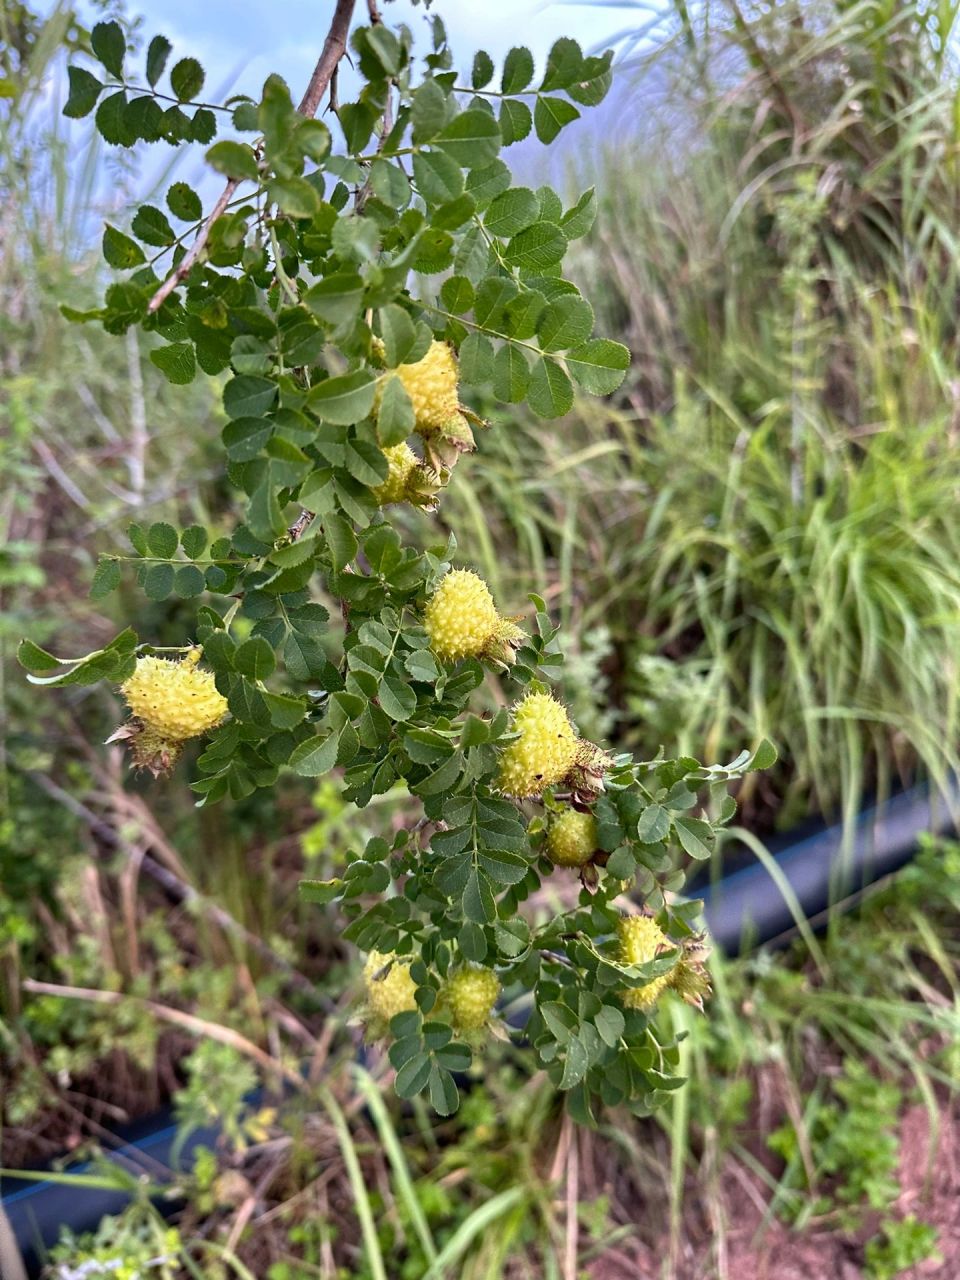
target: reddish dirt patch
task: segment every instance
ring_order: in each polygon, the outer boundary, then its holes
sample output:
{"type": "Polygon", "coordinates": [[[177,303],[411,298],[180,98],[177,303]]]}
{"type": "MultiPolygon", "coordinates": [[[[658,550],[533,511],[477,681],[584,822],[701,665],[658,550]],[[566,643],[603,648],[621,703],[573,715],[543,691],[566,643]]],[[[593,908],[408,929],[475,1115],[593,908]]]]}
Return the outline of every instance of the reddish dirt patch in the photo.
{"type": "MultiPolygon", "coordinates": [[[[723,1190],[708,1198],[695,1178],[688,1182],[684,1229],[672,1268],[667,1234],[652,1244],[648,1224],[657,1217],[666,1218],[665,1207],[646,1204],[636,1216],[646,1228],[596,1259],[586,1270],[591,1280],[865,1280],[863,1246],[878,1230],[880,1215],[874,1215],[856,1235],[826,1230],[795,1231],[775,1220],[762,1227],[768,1192],[762,1181],[728,1158],[715,1185],[723,1190]]],[[[929,1116],[923,1104],[910,1107],[901,1120],[900,1196],[889,1216],[912,1216],[938,1229],[937,1256],[901,1273],[897,1280],[957,1280],[960,1275],[960,1117],[943,1101],[932,1146],[929,1116]]]]}

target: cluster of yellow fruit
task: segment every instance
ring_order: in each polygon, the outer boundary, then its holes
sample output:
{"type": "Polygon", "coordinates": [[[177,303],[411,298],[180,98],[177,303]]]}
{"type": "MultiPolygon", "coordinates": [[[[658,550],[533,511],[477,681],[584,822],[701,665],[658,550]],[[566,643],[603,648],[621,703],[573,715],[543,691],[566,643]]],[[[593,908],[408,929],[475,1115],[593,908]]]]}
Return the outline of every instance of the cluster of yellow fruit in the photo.
{"type": "Polygon", "coordinates": [[[184,742],[209,732],[222,722],[228,710],[227,701],[216,688],[214,674],[197,669],[202,650],[194,647],[179,661],[150,656],[137,659],[134,671],[120,687],[134,720],[118,729],[108,741],[128,741],[136,768],[148,768],[157,776],[170,771],[181,754],[184,742]]]}
{"type": "MultiPolygon", "coordinates": [[[[459,402],[459,371],[455,354],[448,343],[434,340],[421,360],[387,371],[378,382],[376,406],[380,404],[386,385],[392,377],[398,379],[408,396],[413,409],[416,431],[423,443],[424,456],[421,460],[406,442],[383,448],[389,469],[387,479],[372,492],[380,506],[403,501],[428,508],[435,506],[436,494],[449,477],[449,473],[461,454],[474,449],[474,439],[465,408],[459,402]]],[[[374,338],[374,354],[383,357],[383,342],[374,338]]]]}
{"type": "MultiPolygon", "coordinates": [[[[435,1009],[438,1013],[447,1015],[454,1029],[462,1035],[480,1032],[489,1025],[502,986],[492,969],[474,965],[463,965],[452,972],[440,989],[435,1009]]],[[[393,1017],[402,1012],[416,1010],[416,985],[411,975],[409,963],[391,954],[372,951],[368,956],[363,972],[367,1009],[372,1031],[376,1034],[383,1032],[393,1017]]],[[[671,970],[641,986],[622,989],[619,994],[624,1007],[650,1013],[665,990],[672,989],[687,1002],[701,1009],[711,987],[705,964],[707,953],[701,938],[695,937],[679,945],[680,956],[671,970]]],[[[665,934],[653,918],[644,914],[621,917],[617,927],[619,961],[625,965],[645,964],[677,946],[665,934]]]]}
{"type": "MultiPolygon", "coordinates": [[[[500,762],[499,788],[504,794],[519,798],[539,796],[545,788],[566,782],[577,795],[589,798],[602,790],[603,775],[611,761],[596,745],[578,738],[564,706],[547,693],[529,693],[514,709],[513,728],[518,735],[507,747],[500,762]]],[[[445,662],[471,657],[489,659],[507,666],[512,661],[513,651],[526,637],[513,620],[501,618],[487,584],[476,574],[468,570],[452,570],[441,581],[425,607],[424,622],[433,652],[445,662]]]]}
{"type": "MultiPolygon", "coordinates": [[[[436,1008],[440,1012],[446,1012],[456,1032],[468,1034],[481,1031],[489,1025],[500,990],[500,982],[492,969],[469,965],[454,970],[440,988],[436,1008]]],[[[368,956],[363,972],[368,1010],[375,1030],[382,1030],[398,1013],[416,1010],[416,985],[411,976],[410,964],[390,954],[373,951],[368,956]]]]}

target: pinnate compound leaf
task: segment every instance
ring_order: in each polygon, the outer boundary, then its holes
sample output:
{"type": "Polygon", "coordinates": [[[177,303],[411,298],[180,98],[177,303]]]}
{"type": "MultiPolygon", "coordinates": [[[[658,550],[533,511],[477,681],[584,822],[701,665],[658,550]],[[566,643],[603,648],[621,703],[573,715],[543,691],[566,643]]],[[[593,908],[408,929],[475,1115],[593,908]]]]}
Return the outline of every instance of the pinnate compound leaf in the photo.
{"type": "Polygon", "coordinates": [[[120,565],[118,561],[112,559],[104,558],[99,561],[91,585],[89,593],[91,599],[101,599],[108,595],[120,585],[121,575],[120,565]]]}
{"type": "Polygon", "coordinates": [[[532,80],[534,72],[534,62],[532,54],[528,48],[522,46],[511,48],[505,58],[501,85],[501,92],[507,95],[519,93],[527,88],[532,80]]]}
{"type": "Polygon", "coordinates": [[[177,182],[172,185],[167,193],[166,202],[172,214],[177,218],[183,221],[198,221],[202,215],[202,204],[198,195],[186,182],[177,182]]]}
{"type": "Polygon", "coordinates": [[[499,238],[508,238],[517,234],[537,221],[539,216],[539,205],[536,195],[531,189],[523,187],[514,187],[496,197],[490,204],[484,214],[484,225],[490,234],[499,238]]]}
{"type": "Polygon", "coordinates": [[[538,98],[534,110],[534,125],[538,139],[545,144],[551,143],[566,125],[579,118],[580,113],[576,106],[563,98],[549,96],[538,98]]]}
{"type": "Polygon", "coordinates": [[[181,102],[195,99],[202,89],[205,78],[202,66],[196,59],[187,57],[177,62],[172,69],[170,75],[171,85],[175,94],[181,102]]]}
{"type": "Polygon", "coordinates": [[[555,361],[542,356],[535,362],[531,373],[527,397],[530,407],[538,416],[549,420],[563,416],[572,408],[574,397],[573,387],[569,378],[562,368],[555,361]]]}
{"type": "Polygon", "coordinates": [[[257,180],[259,175],[256,156],[249,145],[232,140],[223,140],[210,147],[206,153],[206,158],[211,167],[229,178],[257,180]]]}
{"type": "Polygon", "coordinates": [[[194,345],[188,341],[171,344],[149,351],[151,362],[162,371],[171,383],[177,385],[185,385],[191,383],[196,375],[196,361],[194,345]]]}
{"type": "Polygon", "coordinates": [[[580,45],[574,40],[567,37],[560,37],[549,50],[544,78],[540,86],[541,94],[559,89],[567,89],[579,79],[584,61],[580,45]]]}
{"type": "Polygon", "coordinates": [[[179,540],[176,529],[171,525],[165,522],[155,522],[150,527],[147,533],[147,546],[151,555],[165,559],[170,559],[175,555],[179,540]]]}
{"type": "Polygon", "coordinates": [[[319,777],[329,772],[335,766],[338,752],[338,734],[332,733],[325,738],[318,736],[307,739],[296,747],[289,758],[289,766],[297,773],[305,777],[319,777]]]}
{"type": "Polygon", "coordinates": [[[326,379],[313,387],[308,396],[309,407],[324,421],[337,425],[351,425],[359,422],[367,416],[373,407],[376,390],[376,381],[368,369],[359,369],[349,373],[326,379]]]}
{"type": "Polygon", "coordinates": [[[532,113],[526,102],[519,99],[506,98],[502,102],[499,119],[499,124],[503,146],[507,147],[529,136],[533,123],[532,113]]]}
{"type": "Polygon", "coordinates": [[[109,224],[105,224],[102,242],[102,250],[105,261],[113,268],[123,270],[142,265],[146,260],[143,250],[133,239],[109,224]]]}
{"type": "Polygon", "coordinates": [[[176,236],[165,214],[160,210],[150,205],[143,205],[138,209],[131,226],[133,232],[142,242],[159,247],[165,247],[175,242],[176,236]]]}
{"type": "Polygon", "coordinates": [[[557,225],[547,222],[538,222],[517,233],[511,240],[504,253],[504,260],[507,265],[517,267],[526,272],[545,269],[553,266],[563,258],[567,244],[566,237],[557,225]]]}

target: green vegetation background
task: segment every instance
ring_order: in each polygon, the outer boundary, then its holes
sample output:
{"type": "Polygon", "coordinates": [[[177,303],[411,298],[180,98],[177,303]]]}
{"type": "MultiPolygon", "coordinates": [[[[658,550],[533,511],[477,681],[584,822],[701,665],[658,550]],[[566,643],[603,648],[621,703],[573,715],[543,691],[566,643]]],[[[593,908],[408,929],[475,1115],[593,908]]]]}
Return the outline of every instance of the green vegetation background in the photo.
{"type": "MultiPolygon", "coordinates": [[[[181,641],[191,610],[115,596],[108,615],[87,594],[97,553],[121,551],[130,519],[229,524],[235,498],[216,465],[217,398],[210,386],[170,389],[133,336],[126,345],[62,320],[57,303],[87,307],[99,287],[91,230],[106,181],[119,200],[142,189],[136,166],[65,130],[43,85],[77,30],[65,17],[43,26],[13,4],[0,29],[0,635],[5,742],[0,767],[0,1164],[32,1163],[109,1140],[115,1125],[174,1096],[183,1130],[217,1119],[226,1138],[183,1176],[189,1203],[169,1235],[144,1199],[93,1246],[66,1242],[60,1259],[169,1256],[168,1275],[401,1276],[615,1274],[613,1255],[675,1275],[725,1275],[746,1178],[761,1204],[756,1223],[844,1241],[867,1276],[894,1276],[937,1247],[934,1227],[901,1205],[898,1113],[920,1102],[933,1134],[951,1124],[958,1038],[957,849],[936,846],[853,920],[836,921],[818,949],[715,965],[716,999],[705,1021],[671,1004],[692,1082],[660,1120],[573,1135],[519,1051],[504,1045],[454,1122],[385,1107],[367,1075],[350,1072],[352,961],[333,920],[295,900],[300,873],[327,877],[364,833],[346,825],[336,786],[286,781],[273,796],[196,812],[182,777],[160,788],[126,776],[118,754],[100,746],[119,716],[108,689],[70,689],[40,702],[11,660],[24,632],[66,654],[94,648],[135,607],[155,642],[181,641]],[[275,1069],[307,1056],[331,1088],[279,1105],[275,1069]],[[44,982],[123,997],[66,999],[44,992],[44,982]],[[260,1083],[269,1091],[255,1108],[243,1100],[260,1083]]],[[[953,3],[793,0],[783,5],[674,5],[656,32],[656,50],[628,41],[618,91],[635,127],[572,168],[598,185],[602,212],[574,268],[608,333],[630,343],[635,365],[623,392],[549,427],[506,415],[458,472],[440,514],[507,609],[544,583],[576,655],[567,691],[583,733],[652,755],[651,723],[678,748],[722,760],[768,735],[779,744],[782,764],[741,791],[743,824],[761,838],[813,814],[850,822],[867,795],[956,768],[960,641],[960,353],[957,334],[960,125],[953,3]]],[[[387,825],[398,802],[386,796],[363,820],[387,825]]]]}

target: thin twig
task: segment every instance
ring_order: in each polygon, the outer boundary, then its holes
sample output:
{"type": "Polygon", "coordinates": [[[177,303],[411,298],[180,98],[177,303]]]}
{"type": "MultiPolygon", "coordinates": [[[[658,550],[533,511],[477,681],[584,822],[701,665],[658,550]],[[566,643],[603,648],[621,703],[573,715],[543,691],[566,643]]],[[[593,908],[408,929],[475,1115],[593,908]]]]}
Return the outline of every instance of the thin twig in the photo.
{"type": "Polygon", "coordinates": [[[127,332],[127,355],[130,395],[130,434],[127,461],[130,487],[136,497],[138,504],[142,505],[145,488],[145,471],[146,455],[149,439],[139,343],[136,331],[131,327],[127,332]]]}
{"type": "Polygon", "coordinates": [[[229,179],[224,189],[201,228],[195,241],[184,257],[154,294],[148,305],[148,315],[156,312],[174,289],[180,284],[195,264],[206,244],[213,226],[222,214],[239,184],[239,179],[229,179]]]}
{"type": "MultiPolygon", "coordinates": [[[[568,1150],[565,1174],[565,1202],[565,1229],[564,1280],[576,1280],[579,1239],[579,1222],[578,1217],[579,1195],[579,1157],[577,1131],[572,1129],[568,1150]]],[[[565,1122],[569,1121],[569,1112],[565,1118],[565,1122]]]]}
{"type": "Polygon", "coordinates": [[[87,511],[91,510],[91,504],[85,495],[65,472],[60,465],[52,451],[44,441],[35,434],[31,437],[31,445],[40,457],[51,477],[71,500],[82,509],[87,511]]]}
{"type": "Polygon", "coordinates": [[[266,1071],[278,1073],[286,1082],[300,1091],[306,1090],[306,1083],[299,1072],[272,1057],[253,1042],[230,1028],[150,1000],[115,991],[56,984],[27,978],[22,983],[23,989],[34,994],[112,1005],[130,1002],[139,1006],[161,1020],[183,1028],[195,1035],[212,1039],[230,1046],[256,1062],[266,1071]]]}
{"type": "MultiPolygon", "coordinates": [[[[324,45],[305,93],[298,107],[299,114],[314,117],[340,60],[346,52],[347,38],[356,0],[338,0],[324,45]]],[[[197,261],[208,239],[214,224],[224,211],[239,184],[238,180],[230,179],[201,228],[194,243],[181,261],[157,290],[148,304],[148,313],[154,313],[191,270],[197,261]]]]}
{"type": "Polygon", "coordinates": [[[124,840],[115,828],[43,774],[31,773],[31,779],[44,791],[85,822],[93,833],[120,850],[129,858],[140,855],[142,870],[163,887],[171,897],[208,917],[225,932],[240,938],[243,943],[284,974],[288,984],[321,1003],[329,1010],[333,1007],[329,999],[303,974],[261,938],[249,930],[221,907],[207,899],[194,888],[143,851],[124,840]]]}

